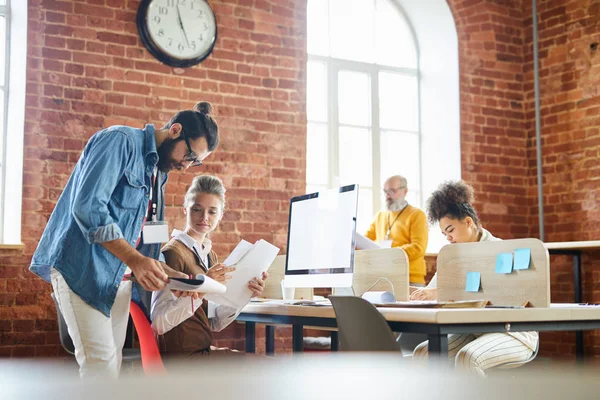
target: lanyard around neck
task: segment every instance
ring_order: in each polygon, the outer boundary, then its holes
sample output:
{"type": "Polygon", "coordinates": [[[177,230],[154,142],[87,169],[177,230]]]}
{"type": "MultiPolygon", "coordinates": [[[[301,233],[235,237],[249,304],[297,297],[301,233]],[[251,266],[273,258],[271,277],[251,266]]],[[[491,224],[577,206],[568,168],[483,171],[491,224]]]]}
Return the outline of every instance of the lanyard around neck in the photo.
{"type": "Polygon", "coordinates": [[[386,234],[386,240],[389,240],[391,230],[393,226],[398,219],[399,217],[408,206],[407,204],[402,210],[400,210],[398,214],[394,220],[390,225],[389,220],[389,214],[388,217],[388,228],[386,234]]]}

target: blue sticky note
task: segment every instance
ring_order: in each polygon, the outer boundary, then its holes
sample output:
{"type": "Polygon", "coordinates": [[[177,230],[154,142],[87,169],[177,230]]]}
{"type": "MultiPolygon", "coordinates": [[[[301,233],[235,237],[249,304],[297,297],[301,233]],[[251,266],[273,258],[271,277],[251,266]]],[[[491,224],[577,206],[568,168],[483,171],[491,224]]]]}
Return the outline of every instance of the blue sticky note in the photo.
{"type": "Polygon", "coordinates": [[[513,267],[513,257],[512,253],[501,253],[497,255],[495,272],[499,274],[511,274],[513,267]]]}
{"type": "Polygon", "coordinates": [[[466,287],[465,291],[470,292],[478,292],[480,287],[480,273],[478,272],[467,272],[466,281],[466,287]]]}
{"type": "Polygon", "coordinates": [[[514,270],[524,270],[529,269],[530,265],[531,255],[531,250],[528,248],[518,248],[520,249],[515,249],[514,254],[514,270]]]}

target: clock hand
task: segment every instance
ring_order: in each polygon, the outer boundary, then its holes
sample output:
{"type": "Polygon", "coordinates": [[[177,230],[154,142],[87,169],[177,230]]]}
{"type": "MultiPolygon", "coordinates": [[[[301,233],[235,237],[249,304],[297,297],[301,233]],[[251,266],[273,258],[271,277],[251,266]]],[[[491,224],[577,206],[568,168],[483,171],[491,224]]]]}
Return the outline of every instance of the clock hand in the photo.
{"type": "Polygon", "coordinates": [[[176,6],[179,24],[183,33],[185,39],[188,47],[190,47],[189,41],[187,37],[187,35],[184,28],[180,12],[179,8],[179,4],[176,5],[176,6]]]}

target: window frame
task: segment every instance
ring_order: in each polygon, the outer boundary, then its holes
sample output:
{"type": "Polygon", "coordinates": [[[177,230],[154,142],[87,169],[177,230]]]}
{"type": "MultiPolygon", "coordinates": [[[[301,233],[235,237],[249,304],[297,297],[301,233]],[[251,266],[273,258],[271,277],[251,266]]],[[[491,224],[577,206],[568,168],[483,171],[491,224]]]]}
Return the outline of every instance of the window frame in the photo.
{"type": "Polygon", "coordinates": [[[0,248],[9,248],[22,247],[21,239],[22,223],[23,166],[24,150],[25,103],[27,64],[27,28],[28,24],[27,13],[27,2],[6,0],[6,5],[0,6],[0,12],[4,12],[6,20],[6,28],[4,104],[4,118],[1,135],[0,153],[0,248]]]}
{"type": "MultiPolygon", "coordinates": [[[[2,112],[3,114],[0,136],[0,215],[2,215],[4,221],[5,211],[6,177],[7,155],[7,144],[8,132],[7,128],[8,104],[8,97],[10,86],[10,46],[11,38],[10,31],[11,27],[10,8],[10,0],[7,0],[6,5],[0,5],[0,16],[4,16],[5,20],[5,46],[4,63],[5,67],[4,74],[4,85],[0,85],[4,99],[2,112]]],[[[4,224],[0,224],[0,244],[4,243],[4,224]]]]}
{"type": "MultiPolygon", "coordinates": [[[[381,191],[383,184],[381,173],[381,133],[383,129],[380,125],[379,92],[379,73],[386,72],[414,77],[417,79],[417,95],[418,123],[416,131],[399,131],[417,134],[419,167],[418,182],[409,182],[409,188],[415,188],[418,207],[423,207],[423,172],[421,110],[421,90],[420,51],[414,28],[410,20],[400,5],[395,0],[390,0],[390,4],[398,10],[400,18],[403,18],[409,30],[415,50],[416,68],[396,67],[336,58],[331,56],[307,54],[307,63],[316,62],[325,64],[327,80],[326,94],[328,107],[327,114],[328,148],[328,173],[327,188],[331,189],[340,186],[340,175],[339,132],[342,125],[339,121],[338,108],[338,73],[343,70],[368,74],[370,79],[371,99],[371,124],[369,128],[371,132],[372,187],[368,187],[372,192],[373,215],[382,208],[383,202],[381,191]]],[[[325,124],[325,122],[309,120],[307,116],[307,123],[325,124]]],[[[307,187],[322,186],[307,181],[307,187]]],[[[396,173],[403,174],[403,170],[396,173]]]]}

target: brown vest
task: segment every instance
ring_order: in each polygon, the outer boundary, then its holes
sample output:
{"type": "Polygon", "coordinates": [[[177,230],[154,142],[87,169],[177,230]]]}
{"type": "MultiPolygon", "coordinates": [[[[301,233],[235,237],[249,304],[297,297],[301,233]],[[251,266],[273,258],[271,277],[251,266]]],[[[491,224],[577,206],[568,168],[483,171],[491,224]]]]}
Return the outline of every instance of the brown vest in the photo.
{"type": "MultiPolygon", "coordinates": [[[[203,300],[202,306],[198,308],[194,314],[189,318],[163,335],[158,336],[159,347],[162,354],[166,356],[189,356],[199,352],[207,351],[210,347],[212,340],[212,332],[207,315],[208,302],[203,300]]],[[[209,255],[209,266],[204,265],[195,252],[190,249],[183,243],[175,239],[171,239],[161,250],[166,260],[166,264],[173,269],[189,275],[205,274],[210,267],[218,263],[217,255],[212,249],[209,255]]],[[[192,306],[190,298],[190,307],[192,306]]]]}

